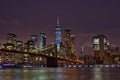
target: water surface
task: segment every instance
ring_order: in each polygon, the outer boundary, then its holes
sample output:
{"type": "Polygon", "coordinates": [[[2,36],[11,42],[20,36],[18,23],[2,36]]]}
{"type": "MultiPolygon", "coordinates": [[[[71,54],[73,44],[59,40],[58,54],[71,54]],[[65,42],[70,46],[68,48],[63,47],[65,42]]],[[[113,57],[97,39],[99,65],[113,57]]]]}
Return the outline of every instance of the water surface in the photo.
{"type": "Polygon", "coordinates": [[[120,80],[120,68],[36,68],[34,69],[0,69],[0,80],[120,80]]]}

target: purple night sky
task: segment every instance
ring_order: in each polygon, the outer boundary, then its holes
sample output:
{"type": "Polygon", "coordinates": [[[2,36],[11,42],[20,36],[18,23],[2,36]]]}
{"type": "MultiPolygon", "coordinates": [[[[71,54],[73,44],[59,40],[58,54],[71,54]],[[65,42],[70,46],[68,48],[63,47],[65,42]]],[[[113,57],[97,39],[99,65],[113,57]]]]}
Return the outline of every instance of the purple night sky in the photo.
{"type": "Polygon", "coordinates": [[[60,24],[63,30],[66,29],[71,29],[73,34],[77,35],[76,36],[76,44],[77,50],[79,49],[81,45],[84,45],[85,49],[85,53],[86,51],[87,55],[89,51],[92,46],[92,36],[100,34],[103,34],[110,39],[111,44],[113,47],[118,46],[120,46],[120,1],[118,0],[1,0],[0,3],[0,41],[1,43],[6,42],[6,37],[8,32],[11,32],[17,34],[18,37],[17,40],[21,40],[26,41],[29,39],[31,34],[35,34],[39,35],[40,32],[45,32],[47,35],[47,43],[53,42],[54,40],[54,29],[56,25],[57,16],[61,17],[60,18],[60,24]]]}

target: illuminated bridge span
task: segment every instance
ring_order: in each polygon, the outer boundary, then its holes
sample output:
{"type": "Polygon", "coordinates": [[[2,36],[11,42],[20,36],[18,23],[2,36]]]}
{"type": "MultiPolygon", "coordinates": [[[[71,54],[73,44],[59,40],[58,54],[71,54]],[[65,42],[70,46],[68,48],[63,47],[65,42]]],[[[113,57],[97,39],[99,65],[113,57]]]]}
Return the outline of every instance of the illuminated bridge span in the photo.
{"type": "Polygon", "coordinates": [[[36,56],[44,58],[46,58],[46,66],[49,67],[58,67],[59,64],[64,64],[62,65],[71,64],[84,64],[84,62],[79,60],[74,60],[70,59],[57,56],[57,51],[56,54],[53,55],[55,56],[46,54],[41,54],[41,52],[28,52],[22,51],[12,50],[4,49],[0,49],[0,52],[5,53],[3,52],[10,53],[15,53],[24,55],[25,54],[32,56],[36,56]]]}

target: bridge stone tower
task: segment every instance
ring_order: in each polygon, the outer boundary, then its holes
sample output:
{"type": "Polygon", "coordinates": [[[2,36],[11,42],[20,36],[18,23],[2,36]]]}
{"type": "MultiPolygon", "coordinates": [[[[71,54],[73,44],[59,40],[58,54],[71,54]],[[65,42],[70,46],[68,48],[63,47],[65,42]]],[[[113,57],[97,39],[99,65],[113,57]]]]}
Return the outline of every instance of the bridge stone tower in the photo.
{"type": "Polygon", "coordinates": [[[54,48],[54,50],[53,57],[48,57],[47,60],[47,67],[58,67],[57,52],[57,45],[55,43],[54,48]]]}

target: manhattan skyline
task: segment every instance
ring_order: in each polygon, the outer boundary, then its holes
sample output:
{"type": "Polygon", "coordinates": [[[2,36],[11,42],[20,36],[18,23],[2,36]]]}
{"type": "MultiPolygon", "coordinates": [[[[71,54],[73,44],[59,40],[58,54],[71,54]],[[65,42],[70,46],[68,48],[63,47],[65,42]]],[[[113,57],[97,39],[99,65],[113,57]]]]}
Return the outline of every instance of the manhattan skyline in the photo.
{"type": "Polygon", "coordinates": [[[6,39],[7,33],[13,33],[17,34],[18,37],[17,40],[23,40],[24,42],[28,40],[30,37],[30,35],[34,34],[38,35],[42,32],[45,32],[47,36],[47,43],[54,42],[55,38],[55,28],[57,24],[57,22],[56,22],[58,15],[60,18],[60,25],[62,29],[62,31],[66,29],[70,29],[73,34],[75,34],[76,44],[77,50],[79,50],[82,44],[83,45],[85,46],[85,49],[92,48],[92,38],[94,35],[103,34],[109,39],[111,44],[113,47],[120,46],[120,36],[119,38],[120,31],[119,33],[120,25],[120,10],[119,12],[120,6],[120,1],[116,0],[102,0],[98,1],[94,0],[93,1],[85,0],[80,0],[82,1],[77,0],[75,1],[71,0],[67,1],[61,0],[56,1],[56,0],[49,1],[49,0],[44,1],[36,0],[22,0],[18,1],[12,0],[6,0],[4,1],[0,1],[0,12],[1,10],[0,17],[0,42],[2,43],[6,42],[6,39]]]}

